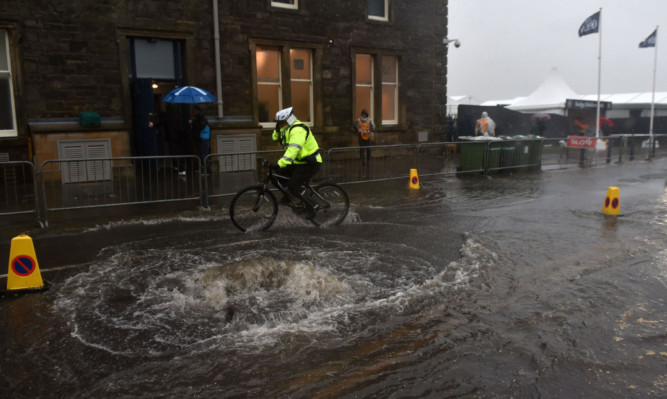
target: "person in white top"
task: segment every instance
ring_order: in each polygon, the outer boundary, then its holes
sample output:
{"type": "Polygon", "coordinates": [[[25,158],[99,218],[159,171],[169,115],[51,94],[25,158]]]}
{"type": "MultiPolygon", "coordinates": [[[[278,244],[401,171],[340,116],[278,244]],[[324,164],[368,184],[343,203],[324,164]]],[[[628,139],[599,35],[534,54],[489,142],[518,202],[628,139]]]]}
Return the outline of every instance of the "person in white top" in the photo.
{"type": "Polygon", "coordinates": [[[476,120],[475,133],[476,136],[495,136],[495,127],[496,125],[494,121],[489,117],[487,112],[482,112],[480,119],[476,120]]]}

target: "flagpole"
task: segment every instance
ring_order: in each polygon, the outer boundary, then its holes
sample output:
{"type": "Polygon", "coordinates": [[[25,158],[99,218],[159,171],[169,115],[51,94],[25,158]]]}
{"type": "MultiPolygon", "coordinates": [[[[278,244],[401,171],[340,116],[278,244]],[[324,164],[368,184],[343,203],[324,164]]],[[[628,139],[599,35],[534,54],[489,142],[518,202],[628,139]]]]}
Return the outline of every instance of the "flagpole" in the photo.
{"type": "Polygon", "coordinates": [[[600,15],[598,23],[599,25],[599,41],[598,64],[598,76],[597,99],[597,106],[596,129],[595,136],[597,140],[599,138],[600,122],[600,98],[601,76],[601,61],[602,35],[601,20],[602,16],[601,15],[602,7],[600,7],[600,15]]]}
{"type": "Polygon", "coordinates": [[[655,102],[655,89],[656,81],[657,59],[657,33],[659,26],[659,24],[656,28],[656,35],[654,49],[654,59],[653,78],[652,95],[651,110],[650,129],[649,134],[650,132],[650,142],[652,147],[653,139],[654,116],[655,102]]]}

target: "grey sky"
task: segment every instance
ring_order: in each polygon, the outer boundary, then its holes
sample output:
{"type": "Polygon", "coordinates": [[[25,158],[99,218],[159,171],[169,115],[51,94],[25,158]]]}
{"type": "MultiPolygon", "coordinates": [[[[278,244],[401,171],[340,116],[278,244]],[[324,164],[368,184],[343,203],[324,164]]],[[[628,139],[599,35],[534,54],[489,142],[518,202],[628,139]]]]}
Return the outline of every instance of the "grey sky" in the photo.
{"type": "Polygon", "coordinates": [[[659,25],[657,45],[657,72],[656,91],[667,91],[667,0],[449,0],[449,38],[458,38],[462,45],[457,49],[450,43],[448,62],[448,95],[470,95],[482,101],[507,99],[528,95],[542,83],[553,67],[557,67],[562,76],[577,94],[597,94],[598,34],[578,37],[579,26],[601,7],[602,56],[601,93],[650,92],[652,87],[654,48],[638,48],[639,44],[659,25]]]}

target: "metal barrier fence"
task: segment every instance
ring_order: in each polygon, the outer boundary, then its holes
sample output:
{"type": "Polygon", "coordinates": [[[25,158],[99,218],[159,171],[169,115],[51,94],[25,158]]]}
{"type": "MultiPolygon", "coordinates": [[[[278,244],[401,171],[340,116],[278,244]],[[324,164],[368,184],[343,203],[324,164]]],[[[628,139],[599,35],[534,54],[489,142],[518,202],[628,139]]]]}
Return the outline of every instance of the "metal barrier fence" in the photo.
{"type": "Polygon", "coordinates": [[[284,152],[283,150],[242,152],[227,154],[217,153],[208,155],[205,160],[213,171],[217,171],[217,173],[213,173],[204,180],[204,187],[205,197],[203,200],[203,205],[208,208],[214,200],[223,197],[235,194],[240,189],[250,185],[257,184],[265,175],[266,171],[262,170],[261,163],[265,159],[275,163],[281,157],[284,152]]]}
{"type": "Polygon", "coordinates": [[[649,135],[624,134],[600,138],[600,143],[596,143],[596,148],[586,149],[567,147],[567,138],[557,139],[545,139],[542,154],[542,166],[552,165],[575,164],[584,167],[613,162],[620,163],[625,161],[644,160],[667,156],[667,135],[655,135],[652,142],[649,135]]]}
{"type": "Polygon", "coordinates": [[[325,155],[324,175],[340,183],[346,183],[368,181],[378,181],[409,176],[409,169],[414,167],[417,155],[417,145],[384,145],[382,146],[333,148],[328,150],[325,155]],[[370,151],[370,160],[367,162],[361,159],[361,151],[370,151]]]}
{"type": "Polygon", "coordinates": [[[26,214],[35,214],[39,222],[39,201],[37,181],[34,166],[32,163],[25,161],[8,161],[4,162],[0,162],[0,216],[26,214]]]}
{"type": "MultiPolygon", "coordinates": [[[[42,163],[37,172],[31,162],[0,162],[0,216],[35,214],[38,222],[43,226],[48,225],[48,212],[67,210],[182,201],[196,201],[199,206],[208,207],[215,201],[235,194],[238,190],[261,180],[266,172],[261,167],[262,160],[278,161],[283,150],[211,154],[204,159],[214,173],[202,174],[202,167],[198,156],[175,156],[96,158],[69,160],[49,160],[42,163]]],[[[595,150],[566,147],[567,139],[525,139],[494,141],[468,141],[361,147],[331,148],[323,155],[325,160],[323,169],[319,174],[339,183],[353,183],[408,178],[412,168],[416,168],[420,176],[497,173],[505,170],[518,171],[577,165],[584,167],[612,162],[616,163],[667,156],[667,135],[656,135],[653,147],[647,135],[616,135],[604,139],[595,150]],[[366,163],[366,150],[370,151],[370,160],[366,163]]]]}
{"type": "Polygon", "coordinates": [[[49,160],[42,163],[39,172],[41,179],[41,194],[43,201],[43,213],[41,221],[48,226],[48,212],[66,210],[118,206],[143,203],[158,203],[162,202],[196,200],[201,204],[202,194],[201,179],[192,177],[199,176],[201,170],[199,157],[193,156],[156,156],[154,157],[129,157],[65,160],[49,160]]]}

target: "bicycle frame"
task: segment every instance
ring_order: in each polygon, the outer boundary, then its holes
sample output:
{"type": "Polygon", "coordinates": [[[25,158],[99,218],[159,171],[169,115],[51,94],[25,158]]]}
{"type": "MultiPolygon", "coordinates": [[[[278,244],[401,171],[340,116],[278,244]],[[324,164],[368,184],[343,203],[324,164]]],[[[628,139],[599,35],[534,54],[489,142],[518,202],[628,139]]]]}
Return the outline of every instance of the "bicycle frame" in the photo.
{"type": "MultiPolygon", "coordinates": [[[[349,199],[346,192],[333,182],[326,182],[311,186],[310,181],[306,181],[303,186],[305,192],[298,196],[298,200],[289,192],[288,183],[290,177],[277,173],[270,167],[264,178],[257,184],[244,188],[237,193],[231,201],[229,210],[231,219],[234,225],[244,232],[255,230],[264,230],[271,226],[277,217],[279,204],[289,205],[294,213],[304,215],[306,219],[317,226],[329,226],[340,224],[348,214],[349,206],[349,199]],[[278,202],[274,190],[281,192],[285,197],[278,202]],[[275,188],[269,188],[269,183],[273,183],[275,188]],[[285,203],[286,199],[290,203],[285,203]]],[[[265,161],[261,164],[263,168],[269,164],[265,161]]]]}
{"type": "MultiPolygon", "coordinates": [[[[268,183],[271,182],[282,194],[287,196],[287,187],[281,183],[281,180],[288,181],[290,177],[277,174],[270,167],[266,176],[261,184],[262,186],[262,193],[268,189],[268,183]]],[[[311,196],[315,195],[322,201],[326,204],[323,208],[326,208],[330,206],[329,202],[324,198],[315,190],[314,190],[310,184],[310,181],[306,181],[303,186],[311,196]]],[[[257,210],[261,202],[263,195],[259,195],[257,203],[253,209],[253,210],[257,210]]]]}

